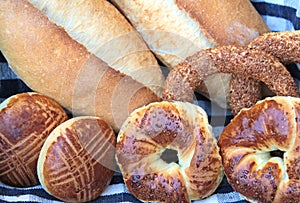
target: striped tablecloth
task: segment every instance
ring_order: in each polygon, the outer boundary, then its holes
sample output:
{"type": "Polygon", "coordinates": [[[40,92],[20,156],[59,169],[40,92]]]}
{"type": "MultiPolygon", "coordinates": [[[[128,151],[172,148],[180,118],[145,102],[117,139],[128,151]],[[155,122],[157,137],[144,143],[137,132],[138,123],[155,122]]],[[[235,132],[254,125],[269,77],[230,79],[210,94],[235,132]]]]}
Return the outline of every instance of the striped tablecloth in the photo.
{"type": "MultiPolygon", "coordinates": [[[[252,0],[252,2],[255,7],[272,31],[295,30],[300,30],[300,4],[299,0],[252,0]]],[[[61,202],[45,192],[40,185],[29,188],[15,188],[5,185],[0,182],[0,202],[61,202]]],[[[0,53],[0,102],[12,95],[23,92],[32,91],[19,78],[18,76],[11,71],[4,57],[0,53]]],[[[121,174],[116,172],[110,184],[100,197],[92,202],[103,202],[107,203],[126,202],[140,202],[130,194],[126,189],[121,174]]],[[[215,135],[218,136],[224,127],[230,120],[232,116],[229,111],[226,111],[214,106],[208,100],[203,97],[199,96],[198,101],[198,105],[205,109],[209,117],[210,122],[213,127],[215,135]]],[[[241,195],[233,191],[232,187],[227,182],[225,177],[220,185],[213,195],[203,200],[194,202],[205,203],[241,203],[247,202],[241,195]]],[[[294,66],[289,69],[298,83],[300,76],[300,72],[296,66],[294,66]]]]}

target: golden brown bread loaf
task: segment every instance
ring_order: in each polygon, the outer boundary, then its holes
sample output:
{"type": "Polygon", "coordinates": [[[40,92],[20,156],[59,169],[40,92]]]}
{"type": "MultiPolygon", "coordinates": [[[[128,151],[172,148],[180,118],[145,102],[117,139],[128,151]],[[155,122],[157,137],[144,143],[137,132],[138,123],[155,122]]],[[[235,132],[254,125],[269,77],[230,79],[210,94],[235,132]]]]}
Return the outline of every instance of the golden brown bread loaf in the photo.
{"type": "Polygon", "coordinates": [[[300,156],[299,152],[300,146],[300,127],[299,123],[300,113],[300,98],[276,96],[260,101],[251,108],[242,110],[225,128],[221,134],[218,141],[221,151],[225,173],[229,182],[235,190],[243,195],[251,202],[265,202],[280,203],[285,202],[296,203],[300,202],[300,156]]]}
{"type": "Polygon", "coordinates": [[[112,178],[116,166],[114,157],[115,153],[116,137],[112,129],[105,121],[98,117],[82,116],[80,117],[72,118],[58,126],[54,129],[46,140],[42,148],[38,159],[38,163],[37,167],[39,180],[42,186],[48,193],[61,200],[68,202],[88,202],[98,197],[108,185],[112,178]]]}
{"type": "Polygon", "coordinates": [[[85,46],[89,51],[107,63],[111,67],[129,76],[148,87],[160,96],[163,78],[161,71],[154,56],[149,50],[146,44],[142,39],[139,33],[129,23],[121,13],[111,4],[104,0],[90,1],[74,0],[70,1],[66,0],[27,0],[31,3],[47,16],[51,21],[60,26],[74,39],[85,46]]]}
{"type": "Polygon", "coordinates": [[[216,189],[220,183],[223,177],[223,169],[218,147],[206,114],[204,110],[197,106],[189,103],[177,102],[164,102],[153,103],[139,108],[132,112],[123,125],[118,135],[116,153],[117,162],[122,173],[127,189],[136,197],[142,201],[149,202],[189,202],[196,199],[202,199],[212,194],[216,189]],[[178,162],[167,159],[173,154],[168,153],[168,149],[177,152],[178,162]]]}
{"type": "Polygon", "coordinates": [[[39,184],[37,173],[37,162],[40,151],[44,142],[52,130],[57,126],[68,119],[68,118],[64,110],[53,100],[43,95],[35,93],[22,93],[10,97],[3,102],[0,106],[0,157],[1,162],[0,171],[0,181],[6,184],[16,187],[27,187],[39,184]]]}
{"type": "MultiPolygon", "coordinates": [[[[112,0],[142,35],[150,48],[165,65],[172,68],[189,56],[201,50],[222,45],[234,45],[243,46],[248,44],[251,40],[265,32],[269,32],[268,27],[253,6],[249,0],[196,0],[158,0],[154,1],[142,0],[129,1],[123,0],[112,0]]],[[[214,75],[207,79],[207,88],[204,84],[196,90],[205,95],[223,107],[227,107],[230,78],[230,74],[220,74],[214,75]]]]}
{"type": "Polygon", "coordinates": [[[142,35],[149,46],[160,59],[171,68],[175,66],[185,58],[200,50],[220,45],[247,45],[252,39],[270,30],[268,28],[258,13],[248,0],[240,0],[232,1],[224,0],[220,1],[212,0],[200,0],[196,1],[190,0],[158,0],[154,2],[145,0],[130,1],[120,0],[111,0],[122,11],[142,35]]]}
{"type": "MultiPolygon", "coordinates": [[[[132,110],[148,103],[160,100],[159,91],[162,85],[162,73],[150,51],[145,49],[146,45],[136,34],[131,26],[119,12],[108,2],[103,0],[95,1],[80,1],[83,7],[75,6],[70,14],[77,13],[77,17],[81,17],[81,11],[86,14],[78,26],[82,25],[85,30],[86,26],[95,25],[96,29],[88,32],[91,36],[93,32],[98,33],[91,37],[103,43],[95,44],[91,42],[88,49],[81,43],[76,41],[66,32],[69,28],[63,28],[50,21],[43,13],[25,0],[1,0],[0,17],[0,48],[10,66],[30,88],[53,98],[75,115],[93,115],[102,116],[116,131],[132,110]],[[114,52],[118,60],[113,59],[110,63],[116,63],[117,68],[111,66],[101,58],[97,57],[96,53],[88,52],[93,50],[92,45],[99,49],[104,48],[104,53],[108,52],[108,59],[114,52]],[[123,39],[122,43],[115,44],[110,42],[119,35],[125,36],[133,33],[133,37],[123,39]],[[108,16],[101,16],[104,11],[114,17],[111,24],[105,21],[108,16]],[[130,48],[131,43],[135,44],[138,48],[142,47],[141,53],[131,53],[137,51],[130,48]],[[98,16],[99,20],[88,18],[87,14],[98,16]],[[97,39],[103,35],[111,35],[109,39],[97,39]],[[119,56],[119,51],[128,48],[128,53],[124,52],[119,56]],[[111,34],[102,34],[110,31],[111,34]],[[87,11],[82,10],[84,7],[87,11]],[[119,23],[115,25],[115,21],[119,23]]],[[[77,20],[72,16],[67,16],[68,12],[63,18],[77,20]]],[[[72,35],[73,37],[86,38],[72,35]]]]}

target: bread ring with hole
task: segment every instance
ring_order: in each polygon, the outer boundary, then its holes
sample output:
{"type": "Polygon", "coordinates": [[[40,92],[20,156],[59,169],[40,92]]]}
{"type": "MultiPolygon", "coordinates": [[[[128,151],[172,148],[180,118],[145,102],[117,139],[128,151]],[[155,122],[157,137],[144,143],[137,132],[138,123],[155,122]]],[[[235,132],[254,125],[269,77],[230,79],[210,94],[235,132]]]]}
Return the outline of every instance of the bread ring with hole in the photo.
{"type": "Polygon", "coordinates": [[[235,116],[241,109],[245,108],[248,108],[254,105],[257,101],[261,99],[263,94],[262,83],[259,81],[252,78],[246,77],[239,74],[232,74],[232,79],[230,82],[230,86],[228,95],[230,103],[230,105],[234,104],[234,108],[230,109],[235,116]]]}
{"type": "Polygon", "coordinates": [[[300,63],[300,30],[299,30],[294,31],[272,32],[264,34],[254,39],[248,46],[249,48],[254,49],[264,50],[265,52],[269,53],[279,59],[283,64],[296,63],[300,63]]]}
{"type": "MultiPolygon", "coordinates": [[[[300,30],[295,31],[271,32],[255,38],[248,46],[248,48],[253,49],[262,50],[278,58],[281,63],[285,64],[296,63],[300,63],[300,30]]],[[[247,108],[253,106],[257,101],[263,97],[261,87],[261,83],[251,78],[240,77],[237,75],[233,75],[232,78],[237,78],[233,80],[232,79],[230,84],[229,99],[232,102],[240,106],[236,106],[232,113],[237,114],[241,108],[247,108]],[[240,100],[245,101],[242,103],[236,101],[240,100]]]]}
{"type": "Polygon", "coordinates": [[[174,202],[189,202],[194,199],[201,199],[208,196],[214,192],[220,183],[223,177],[223,169],[218,147],[206,114],[202,108],[193,104],[181,102],[170,102],[164,101],[150,104],[135,110],[129,117],[122,126],[117,139],[116,158],[124,179],[127,188],[134,196],[143,201],[174,202]],[[178,164],[173,162],[168,163],[160,156],[168,149],[177,151],[178,157],[178,164]]]}
{"type": "Polygon", "coordinates": [[[251,108],[242,110],[224,129],[219,138],[218,143],[221,149],[221,153],[226,176],[229,182],[235,190],[240,193],[252,202],[265,202],[280,203],[285,202],[296,203],[300,202],[300,135],[300,99],[291,97],[276,96],[270,97],[260,101],[251,108]]]}
{"type": "MultiPolygon", "coordinates": [[[[173,69],[169,74],[165,82],[165,87],[163,93],[163,98],[166,100],[175,100],[192,102],[194,90],[200,85],[201,85],[207,76],[219,72],[238,74],[243,74],[250,78],[264,82],[271,91],[278,95],[285,96],[292,96],[299,97],[298,87],[292,77],[284,65],[275,57],[261,50],[253,49],[247,49],[243,47],[231,46],[223,46],[214,48],[201,51],[187,58],[173,69]]],[[[240,96],[237,98],[230,98],[232,111],[236,113],[240,111],[240,106],[245,106],[247,101],[243,101],[240,96]]]]}

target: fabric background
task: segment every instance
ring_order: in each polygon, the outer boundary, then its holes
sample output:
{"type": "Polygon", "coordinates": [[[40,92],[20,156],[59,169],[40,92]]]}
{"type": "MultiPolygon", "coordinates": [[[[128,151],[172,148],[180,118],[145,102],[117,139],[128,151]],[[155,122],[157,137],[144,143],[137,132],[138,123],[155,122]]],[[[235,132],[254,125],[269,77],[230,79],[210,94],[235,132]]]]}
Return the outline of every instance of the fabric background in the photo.
{"type": "MultiPolygon", "coordinates": [[[[299,0],[251,0],[254,6],[268,25],[272,31],[296,30],[300,30],[300,5],[299,0]]],[[[61,202],[45,192],[40,185],[29,188],[15,188],[5,185],[0,182],[0,202],[61,202]]],[[[19,78],[18,76],[11,71],[2,54],[0,54],[0,102],[12,95],[23,92],[32,91],[19,78]]],[[[126,202],[140,202],[127,191],[122,178],[121,174],[116,172],[110,184],[100,197],[92,202],[103,202],[107,203],[126,202]]],[[[225,125],[229,122],[232,117],[229,111],[225,111],[213,105],[205,98],[198,95],[198,105],[205,109],[209,117],[210,122],[213,127],[215,135],[218,136],[225,125]]],[[[247,201],[239,194],[234,191],[227,181],[225,177],[222,182],[214,194],[206,199],[199,201],[193,201],[199,203],[246,203],[247,201]]],[[[300,72],[296,65],[288,67],[298,84],[300,79],[300,72]]]]}

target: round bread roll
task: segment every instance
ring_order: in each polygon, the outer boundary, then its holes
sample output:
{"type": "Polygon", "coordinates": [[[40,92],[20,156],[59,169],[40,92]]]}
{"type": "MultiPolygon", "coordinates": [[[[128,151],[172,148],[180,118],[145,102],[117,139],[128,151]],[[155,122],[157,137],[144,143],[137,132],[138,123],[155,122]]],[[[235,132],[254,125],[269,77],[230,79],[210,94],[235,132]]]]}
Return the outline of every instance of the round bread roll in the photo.
{"type": "Polygon", "coordinates": [[[0,181],[6,184],[16,187],[27,187],[36,185],[39,183],[36,169],[38,157],[43,144],[50,132],[57,126],[68,119],[68,118],[64,110],[53,100],[43,95],[35,93],[22,93],[10,97],[0,104],[0,110],[0,181]]]}
{"type": "Polygon", "coordinates": [[[154,101],[160,101],[161,89],[164,79],[160,68],[155,58],[143,40],[120,12],[106,0],[88,1],[77,0],[73,1],[37,1],[35,6],[26,0],[0,0],[0,47],[1,51],[16,74],[33,90],[44,94],[54,99],[75,116],[98,116],[102,118],[117,131],[123,122],[134,109],[154,101]],[[38,2],[43,4],[39,11],[38,2]]]}
{"type": "Polygon", "coordinates": [[[50,194],[63,201],[70,202],[85,202],[90,201],[98,197],[108,185],[112,178],[116,166],[114,158],[115,154],[116,136],[113,130],[105,121],[98,117],[83,116],[70,119],[63,123],[53,130],[42,147],[37,166],[39,179],[43,188],[50,194]]]}
{"type": "Polygon", "coordinates": [[[252,202],[267,202],[280,203],[285,202],[296,203],[300,202],[300,139],[300,127],[299,123],[300,113],[300,99],[292,97],[276,96],[267,98],[259,102],[249,109],[245,109],[240,112],[223,131],[219,138],[218,143],[221,149],[221,153],[226,176],[229,182],[235,190],[240,193],[247,199],[252,202]]]}
{"type": "Polygon", "coordinates": [[[205,198],[214,192],[223,178],[223,169],[216,139],[212,133],[212,129],[208,122],[207,116],[204,110],[197,106],[189,103],[164,101],[150,104],[135,110],[125,122],[120,130],[117,140],[117,144],[116,159],[123,176],[127,189],[136,197],[142,201],[146,202],[150,201],[167,202],[188,202],[192,200],[205,198]],[[173,151],[178,153],[178,164],[162,157],[173,157],[172,152],[168,155],[167,151],[173,151]]]}

